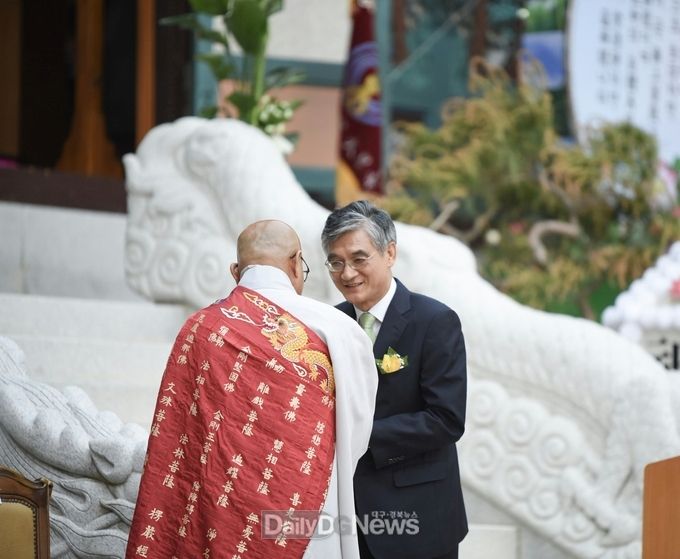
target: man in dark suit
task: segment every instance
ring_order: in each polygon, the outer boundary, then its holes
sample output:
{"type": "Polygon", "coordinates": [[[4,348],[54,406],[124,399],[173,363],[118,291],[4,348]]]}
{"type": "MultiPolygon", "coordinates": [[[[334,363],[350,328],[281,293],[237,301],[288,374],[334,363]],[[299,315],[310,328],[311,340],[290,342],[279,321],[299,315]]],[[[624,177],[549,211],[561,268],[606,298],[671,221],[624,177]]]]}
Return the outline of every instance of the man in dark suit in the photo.
{"type": "Polygon", "coordinates": [[[347,300],[337,307],[356,320],[373,340],[379,380],[373,427],[367,452],[359,461],[354,478],[356,507],[361,558],[457,558],[459,543],[467,533],[467,523],[460,481],[458,461],[455,444],[463,434],[466,404],[466,354],[461,326],[457,313],[438,301],[412,292],[392,276],[391,270],[397,255],[395,227],[388,213],[365,201],[359,201],[331,212],[322,234],[322,244],[327,257],[326,265],[336,286],[347,300]]]}

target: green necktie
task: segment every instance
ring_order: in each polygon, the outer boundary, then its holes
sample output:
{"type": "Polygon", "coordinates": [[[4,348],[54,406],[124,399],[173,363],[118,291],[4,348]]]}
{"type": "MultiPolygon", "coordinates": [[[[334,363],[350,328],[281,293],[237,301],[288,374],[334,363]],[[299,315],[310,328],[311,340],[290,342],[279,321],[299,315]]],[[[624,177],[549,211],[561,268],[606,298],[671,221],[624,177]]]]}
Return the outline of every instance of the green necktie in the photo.
{"type": "Polygon", "coordinates": [[[371,340],[373,342],[375,342],[375,334],[373,326],[377,318],[370,313],[366,312],[360,316],[358,321],[363,330],[364,330],[371,340]]]}

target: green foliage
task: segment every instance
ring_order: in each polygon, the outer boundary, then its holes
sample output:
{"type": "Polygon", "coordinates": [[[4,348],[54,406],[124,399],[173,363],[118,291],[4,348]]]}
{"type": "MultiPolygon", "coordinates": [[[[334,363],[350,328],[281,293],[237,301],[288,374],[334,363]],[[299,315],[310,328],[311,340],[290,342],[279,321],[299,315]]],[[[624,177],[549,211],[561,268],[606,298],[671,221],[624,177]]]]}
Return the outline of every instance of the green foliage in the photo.
{"type": "Polygon", "coordinates": [[[260,128],[270,135],[284,135],[285,124],[291,119],[296,108],[301,105],[301,101],[283,102],[266,93],[273,89],[300,82],[305,78],[301,71],[285,68],[277,68],[265,73],[266,49],[268,38],[268,18],[283,8],[283,0],[189,0],[194,13],[163,18],[161,24],[174,25],[193,31],[197,38],[219,45],[221,52],[200,53],[196,58],[207,64],[216,80],[234,80],[235,90],[227,96],[223,105],[206,107],[201,110],[201,116],[218,116],[220,112],[237,116],[242,120],[260,128]],[[201,16],[221,17],[225,32],[203,24],[201,16]],[[234,43],[240,47],[242,55],[239,65],[232,54],[229,46],[234,43]]]}
{"type": "Polygon", "coordinates": [[[563,144],[554,132],[550,96],[541,88],[524,83],[515,87],[502,71],[474,62],[471,72],[471,88],[477,96],[464,100],[453,100],[443,109],[444,124],[435,131],[418,124],[402,124],[403,143],[391,166],[390,193],[381,204],[397,219],[428,226],[463,240],[477,252],[481,273],[500,289],[523,303],[542,309],[578,309],[583,316],[595,318],[605,304],[592,302],[594,295],[613,297],[614,289],[623,289],[657,259],[673,240],[680,239],[680,207],[662,209],[658,207],[657,151],[654,138],[630,124],[609,124],[590,132],[585,147],[563,144]]]}
{"type": "Polygon", "coordinates": [[[525,23],[525,32],[535,32],[557,30],[564,30],[566,25],[567,5],[567,0],[530,0],[526,5],[529,16],[525,23]]]}

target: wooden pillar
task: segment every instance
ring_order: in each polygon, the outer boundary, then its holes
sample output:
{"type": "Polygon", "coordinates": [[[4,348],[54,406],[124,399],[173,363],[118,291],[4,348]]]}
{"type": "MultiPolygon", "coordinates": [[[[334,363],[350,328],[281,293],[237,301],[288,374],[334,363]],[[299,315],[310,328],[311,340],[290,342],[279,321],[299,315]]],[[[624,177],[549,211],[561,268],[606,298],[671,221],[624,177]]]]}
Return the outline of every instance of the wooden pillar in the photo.
{"type": "Polygon", "coordinates": [[[21,39],[20,35],[21,25],[21,0],[3,0],[0,4],[0,54],[0,75],[3,81],[3,85],[0,89],[0,124],[0,155],[16,158],[19,154],[20,85],[21,81],[20,65],[21,39]]]}
{"type": "Polygon", "coordinates": [[[76,0],[76,66],[74,115],[70,132],[57,165],[59,170],[92,175],[123,177],[121,164],[116,155],[114,147],[107,137],[102,105],[103,55],[103,0],[76,0]]]}
{"type": "Polygon", "coordinates": [[[144,136],[156,123],[156,85],[155,66],[156,54],[155,50],[156,38],[156,11],[155,0],[137,0],[137,30],[136,109],[135,141],[137,146],[144,136]]]}
{"type": "Polygon", "coordinates": [[[472,36],[470,40],[469,53],[470,58],[477,56],[484,57],[486,50],[486,36],[488,29],[488,0],[477,0],[473,13],[473,25],[472,36]]]}

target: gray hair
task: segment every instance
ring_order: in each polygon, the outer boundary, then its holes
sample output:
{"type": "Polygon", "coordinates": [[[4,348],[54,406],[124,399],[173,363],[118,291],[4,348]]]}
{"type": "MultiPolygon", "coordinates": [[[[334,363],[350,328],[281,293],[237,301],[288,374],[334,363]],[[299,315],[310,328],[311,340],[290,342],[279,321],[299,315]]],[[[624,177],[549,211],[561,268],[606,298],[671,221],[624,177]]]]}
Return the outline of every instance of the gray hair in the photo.
{"type": "Polygon", "coordinates": [[[396,242],[396,230],[393,222],[389,214],[366,200],[359,200],[351,203],[341,208],[334,210],[327,218],[321,237],[322,246],[325,254],[329,253],[330,247],[338,238],[347,233],[362,229],[367,233],[377,250],[384,253],[390,242],[396,242]]]}

